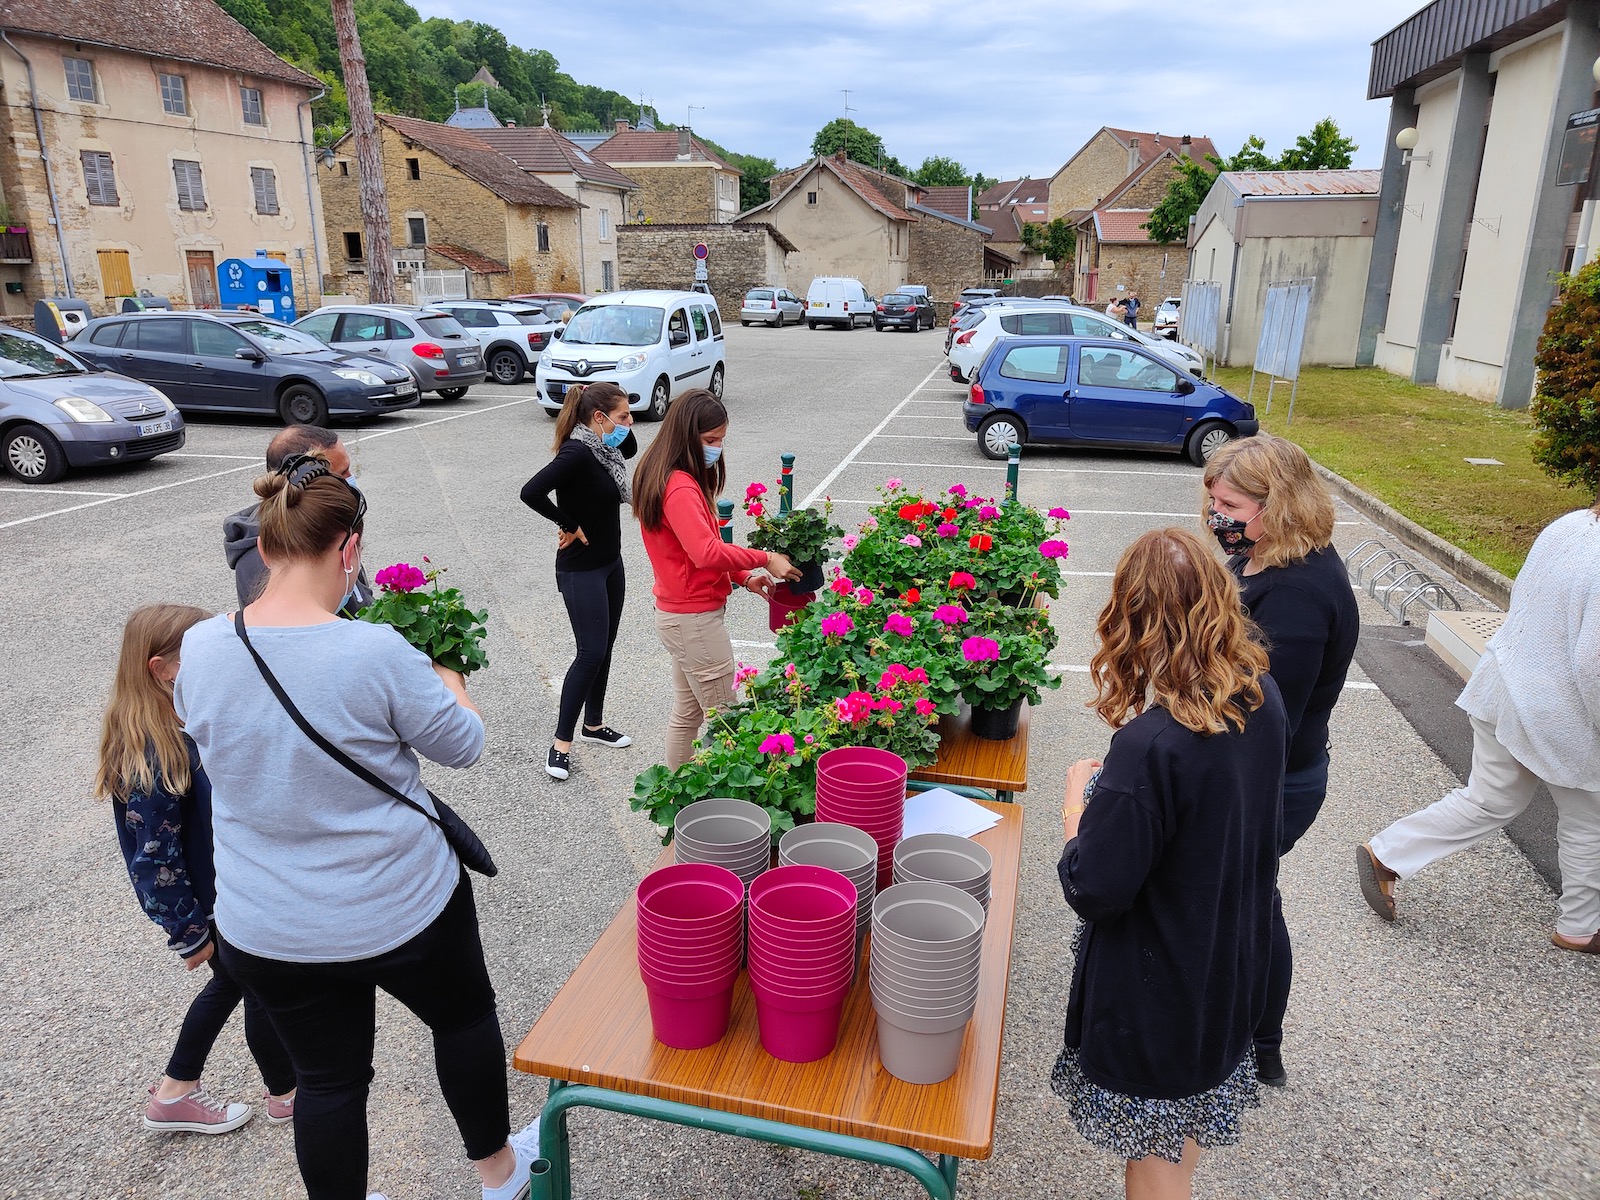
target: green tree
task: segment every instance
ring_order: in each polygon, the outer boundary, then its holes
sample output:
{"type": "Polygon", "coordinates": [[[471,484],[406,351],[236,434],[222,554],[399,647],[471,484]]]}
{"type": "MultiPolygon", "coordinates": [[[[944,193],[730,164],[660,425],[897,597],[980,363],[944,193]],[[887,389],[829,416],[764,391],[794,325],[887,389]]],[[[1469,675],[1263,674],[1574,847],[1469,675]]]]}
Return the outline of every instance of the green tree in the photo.
{"type": "Polygon", "coordinates": [[[1350,138],[1344,137],[1332,117],[1326,117],[1315,124],[1309,134],[1298,136],[1295,145],[1286,149],[1279,160],[1279,168],[1287,170],[1323,169],[1349,169],[1354,152],[1360,149],[1350,138]]]}
{"type": "Polygon", "coordinates": [[[1044,225],[1024,223],[1021,228],[1021,240],[1024,247],[1031,251],[1043,254],[1045,258],[1054,263],[1062,263],[1070,260],[1075,252],[1076,240],[1076,231],[1064,218],[1057,218],[1044,225]]]}
{"type": "Polygon", "coordinates": [[[1535,355],[1538,382],[1530,413],[1535,431],[1533,458],[1547,473],[1569,486],[1581,488],[1592,496],[1600,487],[1600,388],[1600,342],[1593,333],[1600,322],[1600,261],[1581,268],[1575,275],[1562,277],[1557,303],[1550,309],[1535,355]]]}
{"type": "Polygon", "coordinates": [[[740,212],[746,211],[763,203],[770,198],[767,180],[777,173],[778,169],[774,159],[732,152],[707,138],[701,137],[701,141],[710,149],[743,173],[740,182],[740,212]]]}
{"type": "Polygon", "coordinates": [[[1155,207],[1145,225],[1153,241],[1166,244],[1187,241],[1189,220],[1199,209],[1220,171],[1222,161],[1208,155],[1208,159],[1217,165],[1217,169],[1209,169],[1204,163],[1188,158],[1179,161],[1177,175],[1170,183],[1166,194],[1155,207]]]}
{"type": "Polygon", "coordinates": [[[911,174],[898,159],[887,153],[881,138],[847,118],[837,118],[822,127],[813,139],[811,154],[818,156],[829,156],[842,149],[849,159],[903,178],[910,178],[911,174]]]}
{"type": "Polygon", "coordinates": [[[973,182],[961,164],[946,156],[929,156],[924,159],[922,164],[911,177],[914,182],[924,187],[947,186],[968,186],[973,182]]]}

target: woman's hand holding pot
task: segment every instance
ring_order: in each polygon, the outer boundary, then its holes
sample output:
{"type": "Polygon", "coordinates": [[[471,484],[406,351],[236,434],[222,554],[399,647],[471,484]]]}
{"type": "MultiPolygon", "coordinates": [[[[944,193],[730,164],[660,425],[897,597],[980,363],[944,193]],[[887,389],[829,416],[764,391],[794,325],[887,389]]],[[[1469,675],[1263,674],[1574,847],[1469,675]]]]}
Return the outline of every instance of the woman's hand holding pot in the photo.
{"type": "Polygon", "coordinates": [[[766,568],[767,572],[775,578],[783,580],[794,580],[800,577],[801,571],[795,566],[787,555],[777,552],[769,552],[766,568]]]}

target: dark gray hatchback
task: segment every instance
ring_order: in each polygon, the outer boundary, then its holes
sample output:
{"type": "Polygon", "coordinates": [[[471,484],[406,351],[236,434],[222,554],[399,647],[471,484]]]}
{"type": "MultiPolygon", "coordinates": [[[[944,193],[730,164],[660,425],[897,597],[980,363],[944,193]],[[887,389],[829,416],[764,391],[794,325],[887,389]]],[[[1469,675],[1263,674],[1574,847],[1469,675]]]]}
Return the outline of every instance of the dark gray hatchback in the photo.
{"type": "Polygon", "coordinates": [[[410,372],[389,363],[342,353],[291,327],[257,314],[200,312],[176,313],[144,312],[92,320],[73,342],[73,350],[92,362],[158,387],[182,411],[275,414],[286,423],[326,425],[331,418],[369,416],[417,406],[420,396],[410,372]]]}

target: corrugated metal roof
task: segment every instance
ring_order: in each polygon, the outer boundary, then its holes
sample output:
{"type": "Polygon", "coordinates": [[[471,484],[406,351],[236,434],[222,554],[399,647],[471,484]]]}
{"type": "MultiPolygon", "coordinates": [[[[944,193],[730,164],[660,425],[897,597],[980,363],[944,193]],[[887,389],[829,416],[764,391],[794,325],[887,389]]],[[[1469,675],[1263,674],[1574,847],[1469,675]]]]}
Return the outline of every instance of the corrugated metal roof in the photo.
{"type": "Polygon", "coordinates": [[[1381,170],[1350,169],[1344,170],[1227,172],[1223,176],[1236,193],[1243,196],[1300,196],[1375,195],[1380,191],[1381,170]]]}
{"type": "Polygon", "coordinates": [[[1403,86],[1415,87],[1455,71],[1465,53],[1497,50],[1538,32],[1565,18],[1568,0],[1435,0],[1373,43],[1368,99],[1386,98],[1403,86]]]}

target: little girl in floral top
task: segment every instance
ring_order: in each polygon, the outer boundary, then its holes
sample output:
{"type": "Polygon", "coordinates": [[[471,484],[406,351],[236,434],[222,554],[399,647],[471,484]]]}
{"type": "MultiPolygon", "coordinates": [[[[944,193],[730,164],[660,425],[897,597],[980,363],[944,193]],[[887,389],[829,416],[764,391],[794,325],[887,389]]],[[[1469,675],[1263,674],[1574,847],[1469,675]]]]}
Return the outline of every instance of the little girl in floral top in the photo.
{"type": "MultiPolygon", "coordinates": [[[[226,1103],[209,1096],[199,1081],[207,1056],[243,993],[215,956],[211,912],[215,899],[210,786],[194,745],[183,732],[172,703],[183,633],[212,614],[194,607],[160,604],[138,609],[126,624],[115,679],[103,723],[96,794],[112,802],[119,842],[134,889],[146,914],[168,933],[168,943],[190,971],[208,963],[212,976],[190,1005],[162,1080],[150,1089],[142,1124],[149,1130],[221,1134],[240,1127],[253,1115],[250,1104],[226,1103]]],[[[276,1124],[293,1117],[294,1070],[264,1011],[245,998],[245,1038],[266,1082],[267,1117],[276,1124]]]]}

